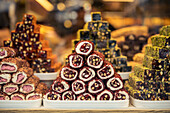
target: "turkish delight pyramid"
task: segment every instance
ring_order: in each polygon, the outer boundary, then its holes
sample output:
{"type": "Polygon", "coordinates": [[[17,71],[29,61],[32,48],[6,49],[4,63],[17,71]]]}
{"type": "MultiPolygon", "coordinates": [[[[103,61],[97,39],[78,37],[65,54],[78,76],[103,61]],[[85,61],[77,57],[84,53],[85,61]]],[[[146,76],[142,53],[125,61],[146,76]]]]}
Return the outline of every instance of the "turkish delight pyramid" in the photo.
{"type": "Polygon", "coordinates": [[[170,83],[169,85],[170,79],[170,26],[165,26],[160,30],[160,34],[152,36],[151,38],[152,44],[145,47],[145,53],[143,63],[143,65],[136,65],[134,68],[134,73],[131,73],[129,76],[129,81],[125,83],[125,88],[127,89],[131,96],[135,98],[135,99],[144,100],[170,100],[170,83]]]}
{"type": "MultiPolygon", "coordinates": [[[[75,46],[79,41],[84,40],[88,40],[93,42],[94,43],[94,47],[95,51],[97,51],[101,52],[105,56],[105,60],[109,61],[114,67],[117,73],[118,72],[130,72],[132,68],[132,67],[127,65],[127,57],[122,55],[121,52],[121,50],[117,45],[115,40],[111,40],[111,32],[109,29],[109,24],[107,21],[103,21],[101,17],[101,13],[99,12],[92,12],[91,15],[92,21],[89,22],[85,24],[84,29],[80,29],[77,33],[78,38],[75,40],[73,40],[73,47],[75,47],[75,46]]],[[[66,64],[68,61],[68,59],[66,59],[66,64]]],[[[73,51],[74,53],[74,50],[73,51]]]]}
{"type": "Polygon", "coordinates": [[[46,94],[44,98],[50,100],[126,100],[130,99],[128,94],[125,90],[123,86],[124,86],[122,80],[120,76],[115,70],[111,63],[103,59],[105,58],[103,54],[94,50],[94,45],[92,42],[88,41],[79,41],[75,47],[75,53],[70,54],[68,57],[68,64],[63,67],[60,71],[59,77],[55,80],[51,86],[51,90],[46,94]]]}
{"type": "Polygon", "coordinates": [[[33,69],[32,69],[27,61],[20,58],[15,57],[16,53],[14,50],[14,49],[7,47],[1,47],[0,50],[0,100],[34,100],[42,98],[43,95],[47,92],[47,88],[46,84],[40,82],[39,78],[37,76],[33,75],[33,69]]]}
{"type": "Polygon", "coordinates": [[[18,22],[16,25],[16,29],[11,32],[11,40],[5,40],[4,42],[4,46],[14,48],[17,52],[18,53],[17,56],[28,61],[33,69],[34,71],[34,73],[42,73],[55,72],[58,66],[56,62],[55,63],[56,57],[56,56],[52,54],[52,49],[50,48],[49,47],[48,41],[44,39],[43,35],[40,32],[41,25],[36,24],[36,19],[33,15],[25,14],[22,22],[18,22]]]}

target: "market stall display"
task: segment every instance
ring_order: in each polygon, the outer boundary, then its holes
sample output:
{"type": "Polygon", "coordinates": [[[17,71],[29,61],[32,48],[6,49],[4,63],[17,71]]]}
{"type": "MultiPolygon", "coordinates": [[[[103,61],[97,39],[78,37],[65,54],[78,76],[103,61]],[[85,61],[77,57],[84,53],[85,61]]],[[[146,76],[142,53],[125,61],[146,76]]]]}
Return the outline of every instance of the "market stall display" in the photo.
{"type": "MultiPolygon", "coordinates": [[[[147,100],[154,101],[158,101],[156,104],[160,104],[159,101],[161,100],[169,100],[170,94],[169,96],[170,91],[170,87],[169,82],[170,78],[170,43],[169,32],[170,26],[165,26],[160,30],[160,34],[152,36],[151,38],[152,42],[152,45],[147,45],[145,48],[145,54],[143,62],[143,65],[136,65],[134,68],[134,72],[129,75],[129,80],[130,81],[126,82],[125,87],[133,98],[140,100],[147,100]]],[[[133,104],[137,107],[139,107],[135,105],[137,104],[133,104]]]]}

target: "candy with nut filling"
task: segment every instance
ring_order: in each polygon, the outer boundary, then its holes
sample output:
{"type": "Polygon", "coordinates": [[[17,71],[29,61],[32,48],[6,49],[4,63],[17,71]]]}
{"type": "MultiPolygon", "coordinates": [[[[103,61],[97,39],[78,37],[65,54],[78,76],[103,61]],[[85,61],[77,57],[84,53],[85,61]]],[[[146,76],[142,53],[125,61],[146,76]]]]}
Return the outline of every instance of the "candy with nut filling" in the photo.
{"type": "Polygon", "coordinates": [[[0,92],[0,100],[9,100],[10,99],[8,95],[3,92],[0,92]]]}
{"type": "Polygon", "coordinates": [[[129,98],[129,96],[126,90],[122,89],[123,90],[119,90],[115,92],[115,95],[114,100],[128,100],[129,98]]]}
{"type": "Polygon", "coordinates": [[[76,98],[75,94],[71,91],[67,91],[63,93],[62,96],[62,100],[68,100],[66,101],[71,100],[76,100],[76,98]]]}
{"type": "Polygon", "coordinates": [[[25,95],[22,93],[15,93],[11,95],[10,99],[13,100],[25,100],[25,95]]]}
{"type": "Polygon", "coordinates": [[[77,97],[77,100],[86,101],[95,100],[95,97],[89,93],[85,93],[80,95],[77,97]]]}
{"type": "Polygon", "coordinates": [[[41,94],[43,95],[47,93],[48,88],[46,84],[42,82],[40,82],[37,86],[35,90],[36,93],[41,94]]]}
{"type": "Polygon", "coordinates": [[[75,80],[72,84],[72,91],[76,94],[80,94],[85,92],[86,90],[85,83],[83,81],[79,80],[75,80]]]}
{"type": "Polygon", "coordinates": [[[68,56],[68,59],[70,67],[75,68],[81,68],[82,67],[84,62],[83,61],[83,57],[80,55],[76,54],[72,54],[68,56]]]}
{"type": "Polygon", "coordinates": [[[113,93],[112,92],[108,90],[105,90],[103,91],[99,94],[97,96],[97,100],[113,100],[113,93]]]}
{"type": "Polygon", "coordinates": [[[98,79],[94,79],[90,81],[88,85],[88,91],[93,94],[96,94],[102,91],[103,89],[104,91],[104,85],[102,81],[103,80],[98,79]]]}
{"type": "Polygon", "coordinates": [[[61,94],[55,93],[57,92],[51,91],[53,92],[49,92],[45,95],[44,96],[45,99],[52,100],[61,100],[61,94]]]}
{"type": "Polygon", "coordinates": [[[34,100],[41,99],[42,98],[42,94],[41,93],[37,93],[33,92],[27,95],[26,96],[26,100],[34,100]]]}
{"type": "Polygon", "coordinates": [[[9,57],[14,57],[16,54],[15,50],[11,48],[7,47],[1,47],[0,50],[0,59],[3,59],[9,57]]]}
{"type": "Polygon", "coordinates": [[[3,92],[4,92],[9,95],[14,94],[12,93],[18,92],[19,88],[18,85],[17,85],[13,83],[7,83],[9,84],[5,84],[3,87],[3,92]]]}
{"type": "Polygon", "coordinates": [[[79,73],[79,79],[85,82],[92,80],[95,76],[95,71],[91,68],[86,66],[82,68],[79,73]]]}
{"type": "Polygon", "coordinates": [[[3,73],[1,73],[0,76],[0,84],[5,84],[10,82],[11,78],[11,74],[3,73]]]}

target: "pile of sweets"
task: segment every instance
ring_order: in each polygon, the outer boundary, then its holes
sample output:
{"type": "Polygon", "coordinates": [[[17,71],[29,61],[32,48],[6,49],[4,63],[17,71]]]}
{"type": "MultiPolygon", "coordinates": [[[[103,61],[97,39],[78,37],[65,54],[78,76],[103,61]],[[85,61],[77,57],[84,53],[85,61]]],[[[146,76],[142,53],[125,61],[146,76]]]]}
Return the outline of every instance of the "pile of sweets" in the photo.
{"type": "MultiPolygon", "coordinates": [[[[116,42],[115,40],[110,40],[111,36],[110,34],[111,32],[108,27],[109,27],[109,23],[106,21],[102,21],[101,14],[100,12],[93,12],[92,14],[91,12],[92,21],[88,22],[84,27],[86,29],[82,29],[78,31],[77,36],[78,34],[78,39],[74,40],[73,41],[74,46],[81,40],[88,40],[93,42],[95,47],[95,50],[100,52],[104,54],[105,58],[105,60],[109,61],[113,65],[116,70],[116,72],[130,72],[132,67],[131,66],[127,66],[127,57],[121,55],[121,51],[120,48],[117,47],[116,42]]],[[[68,63],[68,59],[66,59],[66,64],[68,63]]],[[[73,51],[74,53],[74,50],[73,51]]]]}
{"type": "Polygon", "coordinates": [[[23,21],[16,24],[16,28],[15,30],[11,32],[11,40],[4,41],[4,47],[9,47],[13,48],[17,51],[19,57],[28,61],[33,69],[34,71],[34,73],[40,73],[55,72],[57,68],[55,67],[58,66],[55,62],[56,56],[52,54],[52,49],[50,48],[49,47],[48,41],[44,39],[42,35],[40,35],[40,25],[37,25],[36,22],[36,18],[32,15],[25,14],[23,18],[23,21]]]}
{"type": "Polygon", "coordinates": [[[129,35],[125,37],[125,42],[120,43],[119,45],[121,49],[122,54],[126,56],[127,56],[128,60],[131,61],[133,60],[133,56],[137,53],[141,52],[144,45],[147,44],[147,39],[149,38],[143,35],[139,36],[136,36],[132,34],[133,35],[129,35]]]}
{"type": "Polygon", "coordinates": [[[143,67],[142,65],[138,65],[134,67],[134,73],[131,73],[129,77],[129,81],[127,83],[126,81],[125,87],[129,92],[131,96],[137,99],[144,100],[170,100],[170,83],[169,85],[170,79],[170,26],[165,26],[161,29],[160,34],[152,36],[151,38],[152,42],[152,45],[147,45],[145,49],[145,54],[143,63],[143,67]]]}
{"type": "Polygon", "coordinates": [[[94,51],[94,45],[92,42],[88,41],[81,41],[76,45],[75,49],[75,53],[73,53],[68,56],[69,62],[68,64],[61,69],[59,77],[54,81],[51,87],[51,89],[44,97],[49,100],[127,100],[130,98],[129,97],[128,93],[124,89],[122,80],[119,74],[116,73],[111,63],[105,60],[104,61],[104,56],[102,53],[94,51]]]}
{"type": "Polygon", "coordinates": [[[14,50],[14,49],[7,47],[1,47],[0,50],[0,100],[34,100],[42,98],[43,95],[47,92],[47,88],[46,84],[40,82],[39,78],[34,75],[33,74],[33,69],[28,66],[30,66],[28,62],[25,60],[15,57],[16,53],[14,50]]]}

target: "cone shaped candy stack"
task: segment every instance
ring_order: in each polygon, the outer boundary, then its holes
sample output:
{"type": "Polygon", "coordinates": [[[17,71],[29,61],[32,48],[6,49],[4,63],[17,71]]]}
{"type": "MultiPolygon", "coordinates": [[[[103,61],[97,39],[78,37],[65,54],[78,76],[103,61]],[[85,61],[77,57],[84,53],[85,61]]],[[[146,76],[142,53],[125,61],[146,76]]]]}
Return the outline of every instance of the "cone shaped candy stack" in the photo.
{"type": "MultiPolygon", "coordinates": [[[[131,70],[131,66],[128,66],[127,63],[127,57],[121,55],[121,51],[120,48],[118,48],[115,40],[111,40],[111,34],[110,36],[111,31],[109,29],[109,23],[106,21],[102,21],[101,14],[100,12],[93,12],[91,13],[92,19],[93,20],[85,24],[84,29],[82,29],[77,32],[78,38],[79,39],[73,40],[73,47],[81,40],[88,40],[93,42],[94,43],[94,47],[95,51],[98,51],[104,54],[105,58],[105,60],[109,61],[114,67],[117,73],[118,72],[130,72],[131,70]]],[[[66,59],[66,64],[68,60],[69,59],[66,59]]]]}
{"type": "Polygon", "coordinates": [[[29,62],[31,67],[33,68],[35,73],[40,73],[55,72],[58,66],[56,62],[55,64],[56,56],[52,54],[52,51],[50,47],[49,49],[49,45],[47,40],[44,40],[42,34],[40,34],[40,25],[36,24],[36,19],[33,15],[25,14],[22,22],[18,22],[16,25],[16,29],[15,30],[11,32],[11,40],[5,41],[4,42],[4,46],[14,48],[17,52],[18,50],[18,56],[23,59],[25,59],[29,62]]]}
{"type": "Polygon", "coordinates": [[[131,73],[129,77],[129,81],[125,84],[127,90],[128,90],[132,97],[142,100],[170,100],[170,83],[169,85],[170,79],[170,26],[165,26],[161,29],[160,34],[152,36],[151,38],[152,42],[152,45],[147,45],[145,48],[145,55],[144,57],[143,66],[141,65],[136,65],[134,68],[134,73],[131,73]]]}
{"type": "Polygon", "coordinates": [[[14,49],[7,47],[1,47],[0,50],[0,100],[33,100],[42,98],[42,96],[46,93],[47,89],[47,88],[46,84],[40,82],[39,78],[34,75],[33,74],[33,69],[28,66],[30,66],[28,62],[25,60],[15,57],[16,53],[15,53],[14,49]]]}
{"type": "Polygon", "coordinates": [[[119,74],[117,74],[114,68],[110,62],[106,61],[104,56],[102,53],[94,51],[94,45],[92,42],[88,41],[82,41],[78,42],[75,48],[75,53],[69,55],[68,58],[68,64],[61,69],[59,77],[54,81],[51,87],[51,89],[45,96],[46,99],[51,100],[125,100],[129,99],[128,93],[124,90],[123,83],[121,78],[119,74]]]}

